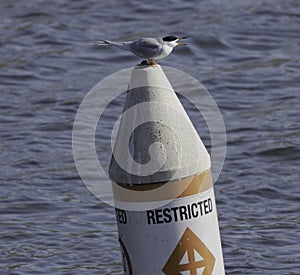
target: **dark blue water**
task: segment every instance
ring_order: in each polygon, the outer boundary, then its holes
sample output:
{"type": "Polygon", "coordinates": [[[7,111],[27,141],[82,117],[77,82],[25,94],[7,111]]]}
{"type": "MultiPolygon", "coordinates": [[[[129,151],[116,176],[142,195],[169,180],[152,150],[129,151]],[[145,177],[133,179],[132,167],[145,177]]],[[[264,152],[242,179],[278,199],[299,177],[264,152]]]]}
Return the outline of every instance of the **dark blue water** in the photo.
{"type": "MultiPolygon", "coordinates": [[[[128,40],[144,36],[189,35],[188,46],[177,49],[159,64],[180,69],[201,81],[214,97],[223,115],[226,127],[228,143],[226,161],[215,188],[225,264],[227,274],[300,274],[299,188],[300,144],[300,79],[300,4],[297,0],[247,1],[161,1],[157,7],[155,2],[129,1],[49,1],[1,0],[0,5],[0,166],[0,274],[122,274],[122,266],[113,209],[100,201],[88,191],[77,173],[72,154],[72,130],[75,114],[84,96],[98,81],[114,72],[136,65],[140,60],[129,53],[110,48],[100,50],[89,46],[87,42],[95,39],[128,40]]],[[[112,106],[112,112],[121,112],[122,101],[112,106]]],[[[191,118],[199,116],[190,109],[191,118]]],[[[206,135],[203,140],[209,145],[206,135]]]]}

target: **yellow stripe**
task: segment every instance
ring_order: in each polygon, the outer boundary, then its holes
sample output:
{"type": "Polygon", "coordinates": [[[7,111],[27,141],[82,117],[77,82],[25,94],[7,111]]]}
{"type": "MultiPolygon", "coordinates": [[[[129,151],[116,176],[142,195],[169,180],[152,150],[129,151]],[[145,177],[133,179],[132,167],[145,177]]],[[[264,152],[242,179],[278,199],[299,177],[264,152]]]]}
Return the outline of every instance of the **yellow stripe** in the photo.
{"type": "Polygon", "coordinates": [[[168,200],[190,196],[206,191],[212,187],[212,182],[211,171],[207,170],[200,174],[185,178],[181,180],[176,181],[172,181],[164,183],[141,184],[131,185],[133,186],[125,185],[119,185],[113,182],[112,187],[115,200],[122,202],[148,202],[168,200]]]}

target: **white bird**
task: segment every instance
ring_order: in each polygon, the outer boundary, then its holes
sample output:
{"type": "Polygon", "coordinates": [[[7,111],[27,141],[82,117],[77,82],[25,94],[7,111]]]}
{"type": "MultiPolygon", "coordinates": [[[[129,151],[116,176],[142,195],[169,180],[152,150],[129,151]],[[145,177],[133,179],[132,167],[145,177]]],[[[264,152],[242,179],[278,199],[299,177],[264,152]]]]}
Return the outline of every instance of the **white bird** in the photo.
{"type": "Polygon", "coordinates": [[[157,64],[154,60],[162,59],[169,55],[172,51],[177,45],[187,45],[180,40],[187,38],[188,37],[184,37],[178,38],[175,36],[168,36],[161,38],[151,37],[141,38],[137,40],[133,41],[121,42],[116,42],[105,40],[99,40],[91,43],[97,45],[112,45],[129,51],[133,53],[139,57],[147,59],[142,62],[142,64],[157,65],[157,64]]]}

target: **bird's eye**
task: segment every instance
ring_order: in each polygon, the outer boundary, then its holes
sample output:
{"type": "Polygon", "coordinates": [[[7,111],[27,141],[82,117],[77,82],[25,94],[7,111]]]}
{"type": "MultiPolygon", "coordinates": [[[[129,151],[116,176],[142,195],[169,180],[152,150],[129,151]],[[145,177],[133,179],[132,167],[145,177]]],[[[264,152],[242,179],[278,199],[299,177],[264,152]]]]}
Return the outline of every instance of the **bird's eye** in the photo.
{"type": "Polygon", "coordinates": [[[163,41],[169,42],[177,40],[178,38],[174,36],[167,36],[163,38],[162,37],[163,41]]]}

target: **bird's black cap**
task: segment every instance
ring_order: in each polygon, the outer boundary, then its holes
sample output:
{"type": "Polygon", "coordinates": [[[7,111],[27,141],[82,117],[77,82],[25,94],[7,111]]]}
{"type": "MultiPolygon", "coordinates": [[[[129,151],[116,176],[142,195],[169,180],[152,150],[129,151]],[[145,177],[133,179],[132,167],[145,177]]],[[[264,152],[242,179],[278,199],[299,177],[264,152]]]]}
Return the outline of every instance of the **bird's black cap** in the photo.
{"type": "Polygon", "coordinates": [[[174,41],[178,39],[176,36],[167,36],[163,38],[162,37],[163,41],[165,41],[169,42],[174,41]]]}

